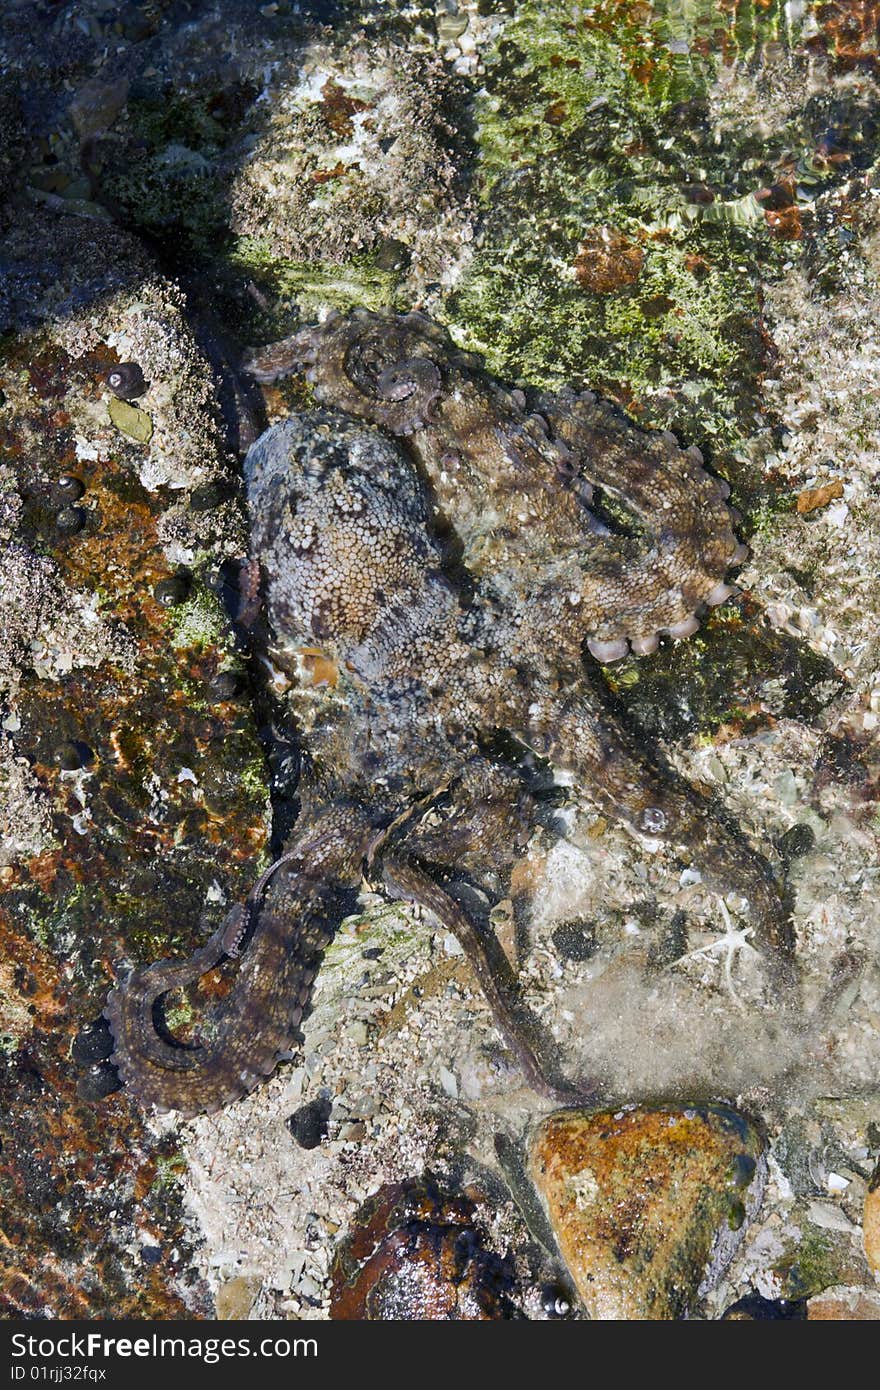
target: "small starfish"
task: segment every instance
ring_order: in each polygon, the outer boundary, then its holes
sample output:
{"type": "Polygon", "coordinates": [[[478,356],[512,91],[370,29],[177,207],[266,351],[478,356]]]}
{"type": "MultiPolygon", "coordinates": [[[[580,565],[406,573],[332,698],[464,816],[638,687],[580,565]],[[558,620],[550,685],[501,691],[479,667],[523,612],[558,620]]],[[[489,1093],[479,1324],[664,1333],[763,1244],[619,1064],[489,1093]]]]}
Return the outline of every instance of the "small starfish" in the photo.
{"type": "Polygon", "coordinates": [[[737,1009],[745,1013],[745,1005],[735,989],[733,978],[733,962],[738,955],[750,955],[757,958],[760,954],[750,943],[748,939],[754,935],[754,928],[750,926],[738,930],[733,924],[726,904],[723,898],[719,898],[719,905],[725,928],[725,934],[714,941],[689,952],[673,962],[668,968],[680,965],[687,960],[724,954],[723,973],[724,982],[731,999],[737,1009]]]}

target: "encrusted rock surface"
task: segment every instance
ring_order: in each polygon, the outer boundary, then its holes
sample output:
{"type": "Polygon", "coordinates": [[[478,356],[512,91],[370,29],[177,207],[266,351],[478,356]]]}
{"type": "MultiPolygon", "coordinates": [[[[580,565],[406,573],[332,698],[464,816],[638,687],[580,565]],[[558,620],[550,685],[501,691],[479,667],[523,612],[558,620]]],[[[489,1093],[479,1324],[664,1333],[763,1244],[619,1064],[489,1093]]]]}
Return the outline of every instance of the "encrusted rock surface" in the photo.
{"type": "Polygon", "coordinates": [[[485,1250],[479,1229],[474,1223],[475,1202],[464,1196],[450,1198],[429,1176],[383,1187],[357,1211],[352,1230],[338,1244],[331,1270],[330,1318],[336,1320],[490,1320],[517,1316],[511,1263],[485,1250]]]}

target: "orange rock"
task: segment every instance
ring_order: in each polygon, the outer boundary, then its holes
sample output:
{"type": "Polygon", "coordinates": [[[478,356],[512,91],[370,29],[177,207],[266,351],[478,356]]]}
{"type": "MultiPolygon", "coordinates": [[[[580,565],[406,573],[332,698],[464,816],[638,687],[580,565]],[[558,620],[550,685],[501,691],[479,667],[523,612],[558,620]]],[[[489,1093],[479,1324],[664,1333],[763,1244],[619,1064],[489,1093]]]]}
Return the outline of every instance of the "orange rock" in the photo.
{"type": "Polygon", "coordinates": [[[635,1108],[593,1113],[574,1109],[553,1114],[538,1129],[531,1148],[531,1172],[572,1277],[590,1316],[602,1320],[666,1320],[682,1317],[700,1294],[712,1286],[730,1259],[750,1214],[757,1207],[763,1186],[762,1144],[756,1132],[742,1116],[722,1105],[696,1108],[635,1108]]]}
{"type": "Polygon", "coordinates": [[[875,1275],[880,1274],[880,1162],[871,1176],[864,1204],[863,1221],[863,1235],[865,1252],[868,1263],[875,1275]]]}
{"type": "Polygon", "coordinates": [[[817,488],[804,490],[798,496],[796,502],[796,510],[798,514],[805,514],[826,506],[831,501],[842,496],[844,491],[843,484],[839,479],[817,488]]]}

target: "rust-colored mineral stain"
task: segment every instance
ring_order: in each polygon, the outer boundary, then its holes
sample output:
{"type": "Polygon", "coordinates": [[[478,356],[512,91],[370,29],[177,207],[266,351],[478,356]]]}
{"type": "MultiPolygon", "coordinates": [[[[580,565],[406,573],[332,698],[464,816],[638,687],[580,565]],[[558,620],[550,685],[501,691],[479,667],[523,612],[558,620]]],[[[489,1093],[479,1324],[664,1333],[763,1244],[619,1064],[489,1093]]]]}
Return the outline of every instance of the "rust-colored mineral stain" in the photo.
{"type": "Polygon", "coordinates": [[[311,180],[317,184],[322,184],[336,179],[345,175],[348,171],[348,167],[339,160],[332,169],[322,169],[313,171],[310,176],[311,180]]]}
{"type": "Polygon", "coordinates": [[[880,30],[880,5],[877,0],[832,0],[832,4],[820,4],[813,13],[821,31],[808,41],[807,47],[826,53],[833,61],[832,70],[846,72],[860,69],[876,73],[880,68],[878,53],[878,34],[880,30]]]}
{"type": "Polygon", "coordinates": [[[332,78],[327,80],[321,90],[322,99],[321,108],[324,118],[335,135],[340,139],[349,139],[354,132],[352,117],[357,113],[369,109],[370,103],[351,96],[337,83],[332,78]]]}
{"type": "Polygon", "coordinates": [[[764,215],[766,225],[771,236],[777,240],[800,240],[803,236],[803,221],[799,207],[793,206],[779,210],[765,209],[764,215]]]}
{"type": "Polygon", "coordinates": [[[545,124],[558,127],[564,124],[568,114],[568,108],[565,100],[559,99],[550,103],[543,114],[543,120],[545,124]]]}

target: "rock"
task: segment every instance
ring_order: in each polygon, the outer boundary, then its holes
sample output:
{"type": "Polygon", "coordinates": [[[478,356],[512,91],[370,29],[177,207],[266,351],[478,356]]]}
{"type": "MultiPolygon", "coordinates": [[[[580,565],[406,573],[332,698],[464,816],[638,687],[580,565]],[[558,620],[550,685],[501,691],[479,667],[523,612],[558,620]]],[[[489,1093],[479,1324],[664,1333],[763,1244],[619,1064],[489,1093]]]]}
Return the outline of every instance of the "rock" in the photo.
{"type": "Polygon", "coordinates": [[[329,1097],[321,1096],[302,1106],[289,1117],[286,1123],[294,1139],[301,1148],[308,1150],[316,1148],[326,1136],[332,1107],[329,1097]]]}
{"type": "Polygon", "coordinates": [[[783,1299],[768,1299],[758,1294],[754,1293],[740,1299],[725,1310],[721,1320],[802,1320],[806,1318],[806,1304],[801,1300],[791,1301],[783,1299]]]}
{"type": "Polygon", "coordinates": [[[70,103],[69,112],[74,128],[80,140],[85,140],[109,128],[117,118],[125,105],[129,92],[129,81],[123,77],[110,82],[97,80],[86,83],[79,91],[70,103]]]}
{"type": "MultiPolygon", "coordinates": [[[[199,914],[219,888],[233,902],[249,887],[267,827],[262,751],[248,707],[210,705],[202,693],[232,658],[233,634],[221,609],[195,631],[196,600],[168,609],[150,598],[153,586],[179,562],[164,552],[172,512],[166,481],[186,491],[223,467],[212,375],[184,321],[177,289],[159,273],[139,243],[120,229],[30,205],[7,210],[0,312],[3,325],[4,461],[0,483],[0,686],[10,715],[0,743],[0,1034],[0,1095],[4,1245],[0,1253],[0,1316],[169,1318],[213,1316],[212,1289],[197,1267],[178,1186],[184,1164],[173,1136],[153,1134],[118,1085],[100,1018],[115,962],[156,959],[205,938],[199,914]],[[154,433],[149,447],[132,445],[107,419],[105,373],[121,357],[148,365],[154,433]],[[81,502],[90,522],[76,531],[57,526],[58,511],[81,502]],[[196,769],[200,787],[224,788],[210,811],[181,769],[196,769]],[[140,1256],[145,1243],[170,1253],[154,1266],[140,1256]],[[161,820],[151,819],[149,785],[161,799],[161,820]]],[[[238,522],[212,522],[211,539],[238,549],[238,522]]],[[[175,525],[174,540],[198,540],[199,515],[187,512],[175,525]]]]}
{"type": "Polygon", "coordinates": [[[745,1118],[721,1105],[689,1108],[629,1108],[611,1112],[562,1111],[550,1116],[535,1133],[531,1150],[531,1171],[570,1273],[591,1317],[599,1319],[671,1319],[683,1317],[699,1296],[713,1286],[728,1262],[762,1196],[765,1173],[761,1139],[745,1118]]]}
{"type": "Polygon", "coordinates": [[[227,1280],[218,1287],[216,1298],[216,1316],[218,1320],[242,1320],[248,1317],[261,1286],[261,1280],[255,1276],[238,1276],[227,1280]]]}
{"type": "Polygon", "coordinates": [[[820,487],[802,490],[798,495],[796,501],[796,510],[798,514],[803,515],[824,507],[831,501],[844,495],[844,487],[842,481],[835,480],[820,487]]]}
{"type": "Polygon", "coordinates": [[[331,1266],[331,1320],[487,1320],[517,1317],[519,1312],[511,1298],[513,1283],[511,1263],[485,1248],[481,1232],[474,1222],[475,1205],[469,1198],[442,1193],[429,1175],[386,1186],[364,1203],[348,1236],[340,1243],[331,1266]]]}
{"type": "Polygon", "coordinates": [[[856,1287],[837,1286],[827,1289],[810,1299],[807,1305],[807,1320],[880,1320],[880,1290],[856,1287]]]}
{"type": "Polygon", "coordinates": [[[140,443],[149,443],[153,432],[153,423],[150,416],[144,411],[128,402],[113,396],[108,405],[108,412],[112,422],[120,432],[140,443]]]}
{"type": "Polygon", "coordinates": [[[863,1234],[865,1253],[869,1266],[875,1275],[880,1274],[880,1163],[878,1163],[870,1179],[864,1203],[863,1220],[863,1234]]]}

